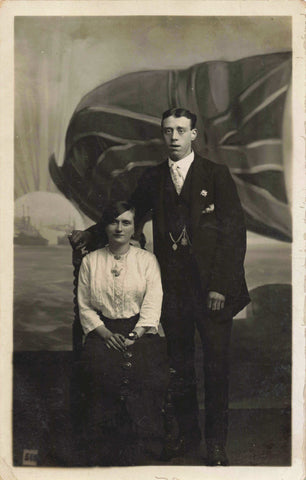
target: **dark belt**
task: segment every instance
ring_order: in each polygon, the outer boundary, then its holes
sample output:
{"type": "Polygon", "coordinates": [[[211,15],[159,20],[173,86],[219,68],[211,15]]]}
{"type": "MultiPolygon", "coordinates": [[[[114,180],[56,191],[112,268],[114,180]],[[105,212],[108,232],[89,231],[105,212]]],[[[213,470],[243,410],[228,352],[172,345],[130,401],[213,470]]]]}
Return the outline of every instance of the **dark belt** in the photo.
{"type": "MultiPolygon", "coordinates": [[[[134,328],[141,314],[137,314],[131,317],[127,318],[114,319],[110,319],[104,316],[101,311],[97,311],[98,314],[101,320],[108,327],[113,326],[111,327],[116,326],[116,322],[118,325],[119,321],[121,325],[126,324],[127,328],[130,324],[130,327],[126,329],[129,331],[134,328]]],[[[149,334],[144,333],[145,337],[154,337],[155,335],[156,334],[148,333],[149,334]]]]}

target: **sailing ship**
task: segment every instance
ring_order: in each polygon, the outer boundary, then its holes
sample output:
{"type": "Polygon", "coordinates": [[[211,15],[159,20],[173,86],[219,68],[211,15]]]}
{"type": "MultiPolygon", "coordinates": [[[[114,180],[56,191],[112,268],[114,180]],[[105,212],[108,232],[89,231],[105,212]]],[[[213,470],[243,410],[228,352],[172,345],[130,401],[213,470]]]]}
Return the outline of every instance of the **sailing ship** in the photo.
{"type": "Polygon", "coordinates": [[[15,227],[16,233],[14,237],[14,244],[18,245],[37,246],[47,246],[49,242],[46,238],[44,238],[36,228],[32,225],[30,216],[28,210],[28,215],[25,215],[25,209],[23,205],[23,214],[22,218],[16,218],[15,227]]]}

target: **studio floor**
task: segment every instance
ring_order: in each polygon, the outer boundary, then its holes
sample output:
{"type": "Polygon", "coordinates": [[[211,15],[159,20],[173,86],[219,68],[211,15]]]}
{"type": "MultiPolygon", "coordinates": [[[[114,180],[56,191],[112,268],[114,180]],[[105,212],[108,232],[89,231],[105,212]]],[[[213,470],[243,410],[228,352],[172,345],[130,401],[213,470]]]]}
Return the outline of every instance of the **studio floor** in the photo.
{"type": "MultiPolygon", "coordinates": [[[[14,423],[14,465],[19,466],[24,465],[24,452],[28,450],[37,452],[37,466],[78,466],[78,456],[73,449],[73,434],[70,422],[69,399],[69,386],[67,380],[71,376],[72,360],[70,352],[20,352],[15,356],[14,423]]],[[[285,466],[290,465],[291,459],[291,412],[290,407],[276,408],[253,408],[246,400],[246,407],[237,409],[232,403],[230,408],[229,421],[228,454],[231,465],[252,466],[285,466]]],[[[155,437],[147,440],[147,451],[142,463],[146,465],[163,464],[158,459],[159,454],[162,447],[162,438],[155,437]]],[[[191,465],[205,465],[206,448],[204,440],[199,449],[185,457],[172,459],[168,464],[191,465]]],[[[200,413],[202,420],[200,424],[204,425],[204,410],[200,409],[200,413]]]]}
{"type": "MultiPolygon", "coordinates": [[[[286,285],[270,285],[263,297],[261,289],[252,291],[252,305],[247,313],[247,318],[234,321],[232,337],[231,363],[229,433],[227,450],[231,465],[244,466],[289,466],[291,462],[291,311],[290,287],[286,285]]],[[[63,466],[70,467],[78,465],[78,455],[73,448],[73,434],[70,418],[70,381],[73,369],[73,357],[70,351],[19,351],[14,353],[13,455],[14,466],[26,466],[26,451],[34,452],[34,462],[39,466],[63,466]]],[[[147,450],[141,465],[162,465],[158,458],[162,445],[162,436],[155,435],[147,440],[147,450]]],[[[177,465],[205,465],[206,448],[204,440],[198,451],[191,452],[188,456],[174,459],[168,464],[177,465]]],[[[204,423],[203,396],[203,380],[201,376],[201,351],[197,348],[196,361],[198,378],[200,411],[202,427],[204,423]]],[[[161,350],[165,349],[164,339],[161,339],[161,350]]]]}

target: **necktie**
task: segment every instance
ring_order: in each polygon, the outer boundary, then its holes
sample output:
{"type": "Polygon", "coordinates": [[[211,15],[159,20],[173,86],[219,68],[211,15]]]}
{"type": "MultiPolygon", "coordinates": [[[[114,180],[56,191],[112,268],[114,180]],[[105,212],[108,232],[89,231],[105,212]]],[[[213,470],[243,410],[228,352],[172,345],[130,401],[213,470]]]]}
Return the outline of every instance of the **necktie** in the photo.
{"type": "Polygon", "coordinates": [[[172,164],[170,169],[172,180],[173,182],[178,195],[179,195],[182,189],[184,183],[184,179],[180,171],[178,166],[176,164],[172,164]]]}

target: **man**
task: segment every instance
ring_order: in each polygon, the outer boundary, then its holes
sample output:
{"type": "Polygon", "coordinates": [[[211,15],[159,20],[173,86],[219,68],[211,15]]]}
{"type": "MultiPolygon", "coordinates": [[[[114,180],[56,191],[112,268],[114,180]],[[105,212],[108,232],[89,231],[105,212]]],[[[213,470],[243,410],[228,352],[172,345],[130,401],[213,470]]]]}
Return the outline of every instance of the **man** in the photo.
{"type": "MultiPolygon", "coordinates": [[[[197,155],[192,149],[192,143],[197,136],[196,115],[183,108],[176,108],[165,111],[162,117],[162,134],[169,156],[167,160],[155,167],[150,168],[143,174],[131,199],[136,208],[138,221],[151,209],[153,214],[153,228],[154,250],[161,267],[164,294],[162,323],[166,338],[172,377],[173,405],[179,428],[179,436],[175,445],[165,445],[162,458],[169,459],[195,449],[201,441],[201,431],[199,426],[194,361],[194,336],[196,327],[202,342],[205,385],[205,435],[209,465],[228,465],[225,447],[227,437],[228,417],[229,350],[232,319],[250,300],[245,282],[243,263],[245,254],[246,238],[243,213],[234,183],[226,166],[214,163],[197,155]]],[[[100,231],[96,225],[90,232],[74,232],[72,239],[82,245],[100,231]]]]}

